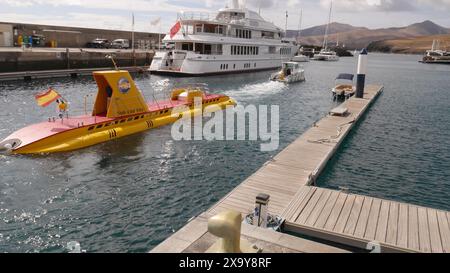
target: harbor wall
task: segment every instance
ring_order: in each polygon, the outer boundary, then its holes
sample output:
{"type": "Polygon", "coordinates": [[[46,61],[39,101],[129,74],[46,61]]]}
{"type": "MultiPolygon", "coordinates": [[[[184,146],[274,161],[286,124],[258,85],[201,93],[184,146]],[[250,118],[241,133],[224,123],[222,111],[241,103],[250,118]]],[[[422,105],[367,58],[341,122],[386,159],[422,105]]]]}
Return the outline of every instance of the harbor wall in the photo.
{"type": "MultiPolygon", "coordinates": [[[[112,67],[113,65],[110,59],[104,57],[112,52],[105,51],[83,51],[77,50],[77,52],[71,51],[64,51],[48,52],[40,51],[36,52],[30,51],[15,52],[7,51],[0,51],[0,73],[28,71],[57,70],[66,69],[76,69],[95,68],[112,67]]],[[[112,53],[117,64],[119,67],[142,66],[149,66],[154,55],[154,51],[138,51],[134,54],[130,49],[126,51],[116,52],[112,53]]]]}

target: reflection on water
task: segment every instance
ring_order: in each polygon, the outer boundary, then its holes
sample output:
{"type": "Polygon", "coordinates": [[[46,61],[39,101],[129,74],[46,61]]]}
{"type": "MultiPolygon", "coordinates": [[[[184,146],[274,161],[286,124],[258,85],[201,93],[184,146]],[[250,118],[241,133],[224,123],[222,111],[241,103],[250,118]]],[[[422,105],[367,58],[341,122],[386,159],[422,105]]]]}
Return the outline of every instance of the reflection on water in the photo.
{"type": "MultiPolygon", "coordinates": [[[[280,149],[271,153],[260,153],[260,142],[244,141],[173,141],[170,135],[170,126],[149,131],[74,152],[44,156],[0,156],[0,251],[15,252],[67,252],[68,243],[78,242],[86,252],[146,252],[185,224],[187,220],[208,208],[296,138],[335,105],[331,99],[330,89],[337,73],[355,71],[357,58],[344,59],[336,63],[313,62],[305,64],[307,82],[289,85],[268,81],[271,71],[259,73],[198,78],[171,79],[157,76],[137,76],[136,83],[148,100],[167,98],[173,87],[200,82],[207,85],[211,93],[222,93],[233,97],[241,104],[280,105],[280,149]]],[[[331,187],[346,186],[356,192],[449,209],[448,200],[450,171],[444,167],[450,164],[448,119],[449,99],[445,90],[449,85],[449,67],[419,65],[415,56],[372,55],[368,81],[385,84],[387,90],[374,106],[364,121],[350,137],[321,179],[321,185],[331,187]]],[[[83,112],[84,96],[95,93],[95,83],[90,77],[67,79],[6,83],[0,85],[0,139],[28,124],[38,122],[56,114],[56,108],[43,109],[36,106],[33,95],[52,86],[71,102],[71,112],[83,112]]]]}

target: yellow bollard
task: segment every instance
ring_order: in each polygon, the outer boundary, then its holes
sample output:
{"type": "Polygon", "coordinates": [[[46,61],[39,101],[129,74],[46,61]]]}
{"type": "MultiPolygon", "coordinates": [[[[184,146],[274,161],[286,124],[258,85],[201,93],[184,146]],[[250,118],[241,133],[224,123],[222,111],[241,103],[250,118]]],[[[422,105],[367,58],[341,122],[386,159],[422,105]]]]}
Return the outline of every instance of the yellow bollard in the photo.
{"type": "Polygon", "coordinates": [[[262,251],[255,246],[253,246],[245,240],[240,238],[241,236],[241,229],[242,217],[241,213],[236,212],[232,211],[227,211],[213,217],[209,219],[208,224],[208,231],[212,234],[220,238],[216,243],[207,250],[207,253],[258,253],[262,251]]]}

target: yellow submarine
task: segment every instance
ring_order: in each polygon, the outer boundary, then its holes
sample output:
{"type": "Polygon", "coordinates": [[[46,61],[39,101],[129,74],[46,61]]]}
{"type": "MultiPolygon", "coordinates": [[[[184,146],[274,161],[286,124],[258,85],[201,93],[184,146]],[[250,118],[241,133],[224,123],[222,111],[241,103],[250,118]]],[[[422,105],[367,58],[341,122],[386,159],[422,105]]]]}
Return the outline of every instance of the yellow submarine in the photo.
{"type": "Polygon", "coordinates": [[[0,142],[0,149],[15,154],[40,154],[72,151],[130,135],[140,132],[170,124],[184,117],[201,115],[207,106],[213,106],[214,111],[222,110],[229,106],[235,106],[236,102],[230,97],[223,95],[209,94],[198,88],[177,89],[173,91],[169,100],[146,103],[128,71],[115,70],[111,71],[94,72],[93,76],[98,86],[97,94],[92,114],[83,116],[53,119],[26,127],[15,132],[0,142]],[[201,98],[201,108],[194,104],[197,98],[201,98]],[[184,108],[184,112],[179,111],[184,108]]]}

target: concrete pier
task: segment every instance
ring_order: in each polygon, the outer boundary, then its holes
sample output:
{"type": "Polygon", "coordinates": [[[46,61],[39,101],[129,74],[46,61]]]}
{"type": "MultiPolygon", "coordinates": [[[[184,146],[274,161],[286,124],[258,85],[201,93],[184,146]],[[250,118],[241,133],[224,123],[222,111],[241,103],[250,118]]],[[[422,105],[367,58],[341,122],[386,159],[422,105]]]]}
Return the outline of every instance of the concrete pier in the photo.
{"type": "Polygon", "coordinates": [[[41,71],[59,70],[108,68],[112,67],[112,61],[104,57],[109,54],[113,54],[118,66],[122,67],[141,66],[149,66],[154,56],[154,51],[148,51],[136,50],[134,54],[132,50],[102,49],[56,48],[34,48],[30,49],[12,48],[0,48],[0,80],[5,80],[9,79],[12,73],[17,73],[41,71]]]}
{"type": "Polygon", "coordinates": [[[199,217],[190,222],[186,226],[155,248],[151,252],[202,252],[214,243],[214,237],[206,232],[206,219],[223,211],[232,210],[248,215],[253,212],[255,196],[262,193],[270,195],[269,214],[280,216],[284,219],[283,230],[329,242],[330,244],[319,243],[312,239],[302,239],[289,235],[244,224],[243,236],[265,246],[265,252],[283,252],[287,249],[303,252],[335,252],[346,251],[345,247],[331,246],[337,244],[365,251],[400,252],[450,252],[450,213],[443,211],[341,192],[313,187],[315,181],[351,130],[383,91],[383,86],[368,85],[365,89],[364,98],[351,98],[332,112],[344,114],[338,116],[331,114],[322,119],[290,145],[199,217]]]}

